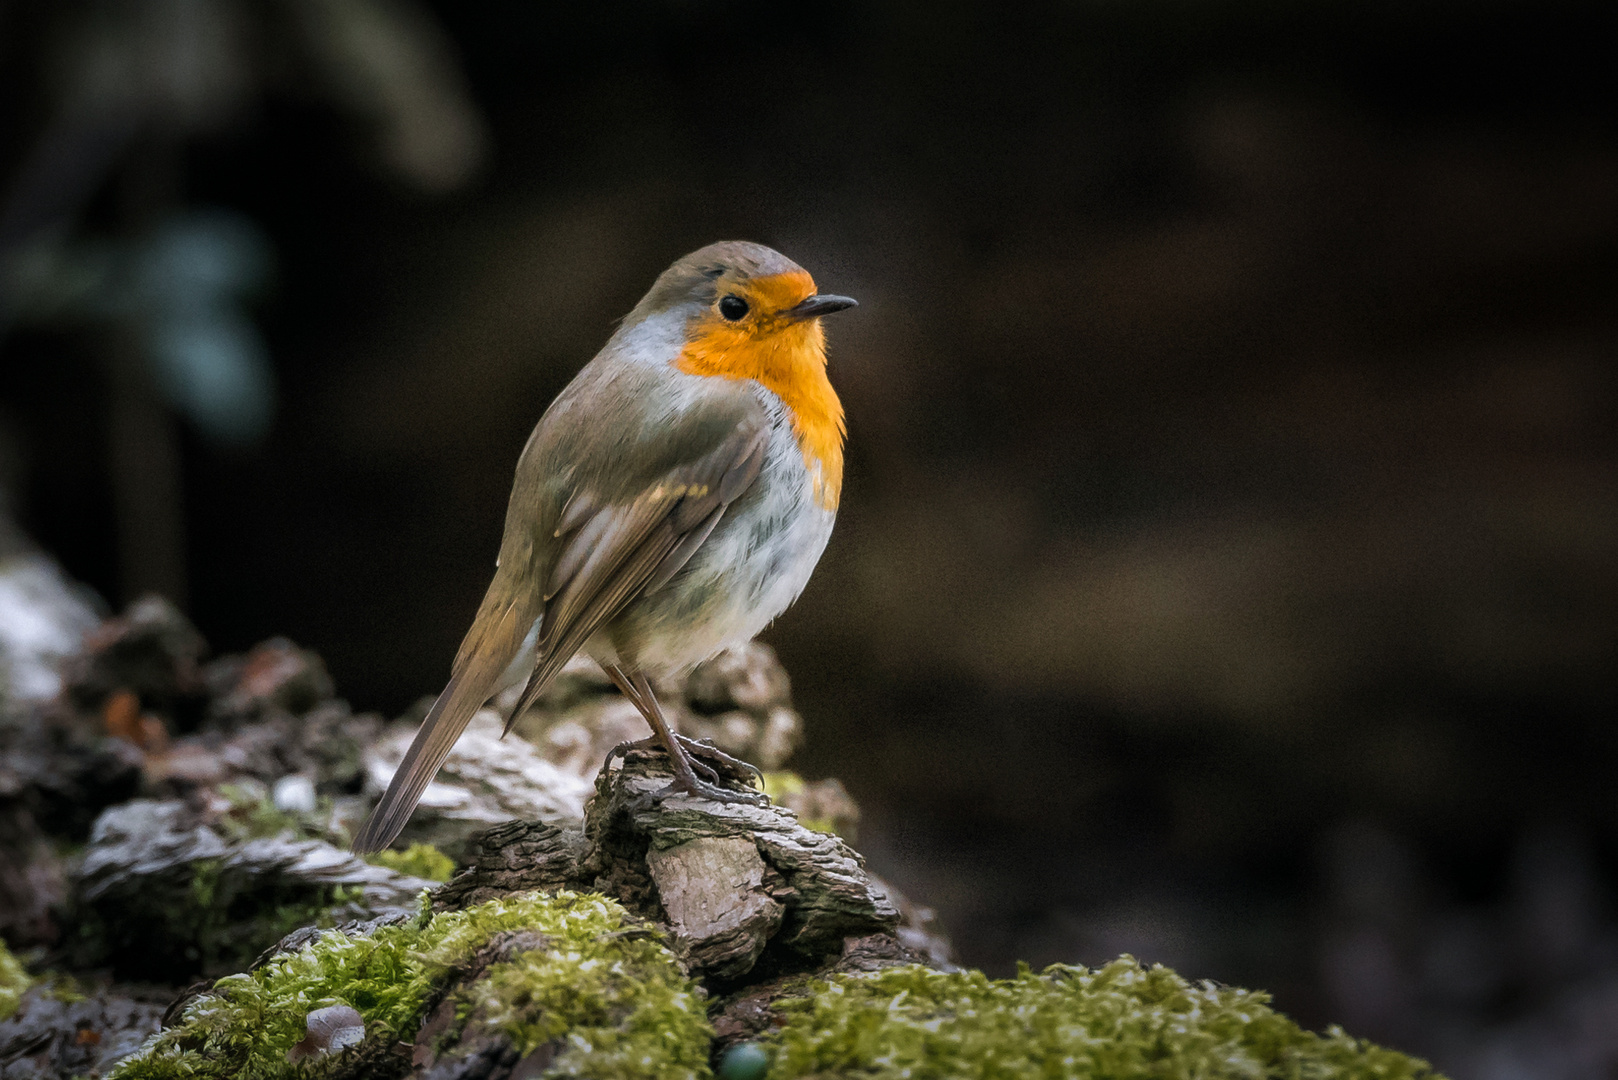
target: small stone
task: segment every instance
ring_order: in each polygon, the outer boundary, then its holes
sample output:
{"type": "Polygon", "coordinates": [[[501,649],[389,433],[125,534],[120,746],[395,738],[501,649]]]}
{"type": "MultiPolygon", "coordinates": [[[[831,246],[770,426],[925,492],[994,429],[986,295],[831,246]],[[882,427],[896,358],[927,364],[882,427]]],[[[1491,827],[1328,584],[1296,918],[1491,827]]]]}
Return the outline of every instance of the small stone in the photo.
{"type": "Polygon", "coordinates": [[[292,774],[283,777],[276,781],[272,790],[272,801],[277,810],[287,813],[312,813],[317,807],[316,789],[312,779],[302,774],[292,774]]]}
{"type": "Polygon", "coordinates": [[[763,1046],[754,1042],[740,1042],[728,1048],[721,1059],[717,1073],[719,1080],[761,1080],[766,1075],[769,1065],[769,1055],[763,1046]]]}
{"type": "Polygon", "coordinates": [[[365,1038],[364,1021],[358,1011],[349,1005],[341,1004],[313,1010],[306,1016],[306,1037],[287,1051],[287,1060],[294,1063],[305,1059],[339,1052],[344,1048],[361,1043],[365,1038]]]}

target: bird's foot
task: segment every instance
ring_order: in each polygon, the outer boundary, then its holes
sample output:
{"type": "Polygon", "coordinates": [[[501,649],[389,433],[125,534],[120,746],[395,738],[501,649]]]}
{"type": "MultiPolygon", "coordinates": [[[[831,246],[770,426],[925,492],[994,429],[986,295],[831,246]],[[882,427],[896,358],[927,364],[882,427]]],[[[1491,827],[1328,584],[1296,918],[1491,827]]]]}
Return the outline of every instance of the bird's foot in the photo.
{"type": "Polygon", "coordinates": [[[665,787],[653,793],[651,797],[655,803],[674,795],[690,795],[724,804],[748,804],[758,806],[768,806],[771,799],[763,792],[748,789],[744,791],[720,786],[693,776],[688,782],[677,778],[665,787]]]}
{"type": "Polygon", "coordinates": [[[609,770],[613,762],[618,758],[626,756],[630,751],[654,749],[666,751],[661,742],[654,736],[641,739],[622,742],[614,746],[606,755],[600,768],[603,773],[609,770]]]}
{"type": "MultiPolygon", "coordinates": [[[[617,758],[624,757],[631,751],[641,750],[661,752],[667,757],[667,749],[660,739],[655,736],[649,736],[643,739],[626,741],[618,744],[609,751],[602,764],[600,771],[606,772],[617,758]]],[[[699,771],[710,782],[719,782],[719,774],[704,762],[692,758],[690,762],[694,769],[699,771]]],[[[676,735],[682,740],[682,744],[695,742],[676,735]]]]}
{"type": "MultiPolygon", "coordinates": [[[[674,783],[646,795],[647,801],[659,803],[672,795],[691,795],[720,803],[748,803],[753,806],[770,806],[770,796],[755,790],[738,790],[720,786],[720,774],[714,766],[718,766],[733,779],[745,781],[755,776],[764,783],[764,773],[756,766],[729,755],[712,743],[676,735],[694,773],[683,780],[676,765],[674,783]]],[[[602,763],[602,773],[612,766],[613,759],[624,756],[632,750],[660,750],[667,755],[668,749],[658,737],[651,735],[614,746],[602,763]]]]}
{"type": "MultiPolygon", "coordinates": [[[[750,761],[734,758],[707,740],[698,740],[681,735],[675,735],[691,761],[691,767],[712,784],[718,784],[721,770],[727,776],[747,784],[756,778],[761,788],[764,783],[764,771],[750,761]]],[[[655,734],[615,745],[607,754],[607,758],[602,763],[602,772],[612,767],[613,759],[620,758],[633,750],[661,750],[667,755],[668,749],[655,734]]]]}
{"type": "Polygon", "coordinates": [[[746,783],[757,781],[761,787],[764,782],[764,775],[761,769],[751,763],[733,756],[719,749],[709,740],[695,740],[677,733],[676,737],[688,754],[692,756],[694,766],[702,765],[707,779],[718,780],[718,773],[714,773],[714,768],[725,775],[746,783]],[[707,763],[712,763],[713,768],[708,768],[707,763]]]}

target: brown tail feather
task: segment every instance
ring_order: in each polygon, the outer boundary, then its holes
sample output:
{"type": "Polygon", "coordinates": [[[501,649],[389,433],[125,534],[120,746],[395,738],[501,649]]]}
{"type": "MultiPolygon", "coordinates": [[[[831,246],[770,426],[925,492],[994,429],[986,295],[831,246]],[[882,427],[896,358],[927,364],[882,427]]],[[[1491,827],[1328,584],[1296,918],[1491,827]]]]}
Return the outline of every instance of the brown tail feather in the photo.
{"type": "Polygon", "coordinates": [[[498,679],[516,654],[537,614],[523,597],[501,603],[494,602],[498,577],[463,645],[451,679],[430,710],[383,797],[351,845],[355,853],[368,854],[387,847],[404,827],[420,798],[474,714],[483,705],[498,679]]]}

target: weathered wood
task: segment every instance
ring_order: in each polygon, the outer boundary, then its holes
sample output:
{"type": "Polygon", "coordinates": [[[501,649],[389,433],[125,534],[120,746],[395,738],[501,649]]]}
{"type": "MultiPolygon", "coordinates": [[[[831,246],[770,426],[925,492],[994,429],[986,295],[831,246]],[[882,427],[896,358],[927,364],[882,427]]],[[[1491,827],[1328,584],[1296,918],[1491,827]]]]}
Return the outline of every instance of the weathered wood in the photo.
{"type": "Polygon", "coordinates": [[[768,892],[766,877],[779,881],[764,861],[751,837],[700,837],[668,849],[650,848],[647,853],[648,869],[671,928],[675,950],[687,966],[725,980],[748,973],[782,923],[785,907],[768,892]]]}
{"type": "Polygon", "coordinates": [[[580,865],[589,850],[582,830],[562,828],[546,822],[514,821],[487,830],[474,839],[471,863],[434,894],[434,907],[438,910],[460,909],[518,892],[578,887],[581,881],[580,865]]]}
{"type": "Polygon", "coordinates": [[[895,937],[900,913],[878,883],[864,870],[862,858],[837,837],[807,829],[784,807],[718,803],[680,793],[658,797],[672,779],[661,751],[633,750],[618,767],[599,775],[582,833],[538,823],[512,823],[483,833],[471,864],[435,895],[435,908],[450,909],[533,889],[569,888],[600,891],[669,930],[676,952],[694,973],[723,980],[744,977],[772,946],[785,966],[802,969],[841,952],[844,940],[876,934],[895,937]]]}

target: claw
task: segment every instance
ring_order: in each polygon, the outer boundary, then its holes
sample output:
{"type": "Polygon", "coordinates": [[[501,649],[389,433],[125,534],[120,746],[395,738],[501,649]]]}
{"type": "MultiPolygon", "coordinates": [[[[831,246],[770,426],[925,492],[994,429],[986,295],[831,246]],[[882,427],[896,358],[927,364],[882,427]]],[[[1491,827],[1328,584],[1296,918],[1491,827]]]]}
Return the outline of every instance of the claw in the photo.
{"type": "Polygon", "coordinates": [[[759,806],[769,805],[770,800],[763,792],[751,791],[739,791],[722,787],[699,780],[689,788],[677,779],[655,793],[653,797],[659,801],[672,795],[683,794],[694,796],[723,804],[736,804],[741,803],[759,806]]]}
{"type": "Polygon", "coordinates": [[[609,770],[614,760],[625,755],[632,750],[645,748],[649,745],[655,744],[655,740],[649,739],[622,742],[616,745],[607,753],[600,768],[601,773],[609,770]]]}
{"type": "Polygon", "coordinates": [[[694,771],[696,771],[702,779],[708,782],[717,784],[721,780],[718,772],[697,756],[693,756],[690,762],[694,771]]]}
{"type": "Polygon", "coordinates": [[[739,793],[720,786],[720,769],[729,770],[738,780],[750,773],[762,784],[764,775],[757,767],[726,754],[708,741],[697,741],[676,733],[665,717],[648,680],[643,672],[626,672],[620,665],[604,664],[603,668],[620,691],[635,705],[654,732],[655,738],[619,744],[609,751],[601,767],[603,774],[609,769],[613,760],[633,749],[658,747],[670,758],[675,776],[675,783],[657,795],[659,799],[669,793],[681,791],[722,803],[770,804],[768,796],[761,791],[747,790],[739,793]]]}
{"type": "MultiPolygon", "coordinates": [[[[721,774],[702,759],[706,758],[737,773],[750,773],[762,779],[762,773],[752,765],[718,750],[711,742],[694,740],[682,735],[675,735],[691,756],[691,766],[702,775],[696,778],[696,785],[688,791],[677,778],[670,786],[650,795],[656,802],[672,793],[688,793],[721,803],[747,802],[756,805],[768,805],[768,796],[756,791],[740,792],[720,786],[721,774]]],[[[624,742],[612,747],[603,761],[600,772],[608,772],[614,760],[633,750],[652,749],[667,755],[667,751],[654,736],[644,739],[624,742]]]]}
{"type": "MultiPolygon", "coordinates": [[[[692,757],[691,762],[693,768],[701,773],[701,778],[714,785],[720,783],[721,777],[719,770],[709,765],[709,760],[733,774],[750,774],[763,786],[763,772],[750,763],[732,756],[720,750],[709,740],[696,740],[683,735],[676,735],[682,745],[692,757]]],[[[614,760],[625,755],[631,750],[650,749],[667,752],[660,742],[654,736],[645,739],[623,742],[613,747],[603,760],[601,771],[607,771],[614,760]]]]}
{"type": "MultiPolygon", "coordinates": [[[[676,735],[680,742],[690,754],[713,761],[733,773],[742,774],[751,774],[762,787],[764,780],[762,771],[751,763],[728,754],[716,747],[711,740],[697,740],[681,735],[676,735]]],[[[709,779],[718,779],[712,775],[709,779]]]]}

